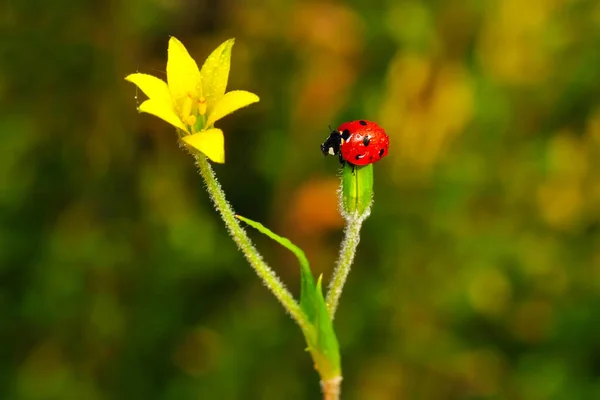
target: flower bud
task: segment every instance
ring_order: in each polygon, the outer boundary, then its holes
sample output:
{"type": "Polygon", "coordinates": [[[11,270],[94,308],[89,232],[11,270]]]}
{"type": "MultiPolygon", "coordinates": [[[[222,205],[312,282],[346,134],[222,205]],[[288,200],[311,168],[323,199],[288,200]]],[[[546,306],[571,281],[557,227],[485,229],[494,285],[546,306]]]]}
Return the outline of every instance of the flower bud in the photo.
{"type": "Polygon", "coordinates": [[[342,171],[341,198],[341,204],[342,214],[345,219],[367,218],[370,213],[370,209],[373,199],[373,164],[362,166],[353,166],[345,163],[342,171]]]}

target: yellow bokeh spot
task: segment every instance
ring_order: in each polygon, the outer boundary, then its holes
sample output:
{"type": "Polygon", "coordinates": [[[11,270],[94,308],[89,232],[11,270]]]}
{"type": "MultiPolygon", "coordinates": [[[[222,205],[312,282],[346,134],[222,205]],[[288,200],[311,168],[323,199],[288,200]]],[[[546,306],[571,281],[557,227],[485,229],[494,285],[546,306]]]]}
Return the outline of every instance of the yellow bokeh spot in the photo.
{"type": "Polygon", "coordinates": [[[510,283],[506,277],[499,270],[489,267],[477,272],[473,277],[468,287],[468,298],[473,308],[479,312],[491,316],[496,316],[503,313],[509,304],[512,296],[512,288],[510,283]]]}
{"type": "Polygon", "coordinates": [[[582,212],[585,205],[584,190],[586,177],[590,167],[588,152],[585,143],[571,132],[567,131],[558,133],[549,144],[548,153],[550,176],[537,187],[537,201],[541,216],[551,226],[558,229],[570,229],[577,221],[582,212]]]}
{"type": "Polygon", "coordinates": [[[484,23],[478,49],[479,56],[487,72],[501,82],[509,84],[533,84],[545,80],[551,68],[552,54],[552,49],[548,42],[547,22],[559,8],[554,0],[532,0],[528,1],[512,0],[505,0],[496,3],[494,12],[490,12],[488,17],[484,23]]]}
{"type": "Polygon", "coordinates": [[[433,59],[413,54],[398,54],[391,63],[388,71],[387,84],[388,90],[382,106],[380,119],[381,123],[391,135],[395,150],[396,176],[403,179],[409,178],[405,173],[407,166],[418,175],[429,173],[434,165],[444,154],[447,148],[464,129],[474,115],[474,89],[468,72],[461,64],[447,63],[437,67],[433,59]]]}
{"type": "Polygon", "coordinates": [[[562,179],[558,178],[545,183],[540,186],[537,193],[537,198],[540,212],[542,216],[547,223],[555,228],[569,229],[580,213],[583,203],[583,196],[582,189],[578,182],[574,182],[568,179],[562,179]]]}

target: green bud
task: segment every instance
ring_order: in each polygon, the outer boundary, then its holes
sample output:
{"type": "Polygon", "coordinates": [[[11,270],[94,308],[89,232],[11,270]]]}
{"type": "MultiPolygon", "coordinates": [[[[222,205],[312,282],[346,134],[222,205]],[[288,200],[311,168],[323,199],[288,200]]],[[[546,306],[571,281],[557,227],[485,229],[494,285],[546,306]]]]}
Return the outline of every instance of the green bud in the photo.
{"type": "Polygon", "coordinates": [[[352,166],[345,162],[342,172],[341,201],[342,213],[345,219],[364,218],[368,217],[370,213],[370,209],[373,199],[373,164],[362,166],[352,166]]]}

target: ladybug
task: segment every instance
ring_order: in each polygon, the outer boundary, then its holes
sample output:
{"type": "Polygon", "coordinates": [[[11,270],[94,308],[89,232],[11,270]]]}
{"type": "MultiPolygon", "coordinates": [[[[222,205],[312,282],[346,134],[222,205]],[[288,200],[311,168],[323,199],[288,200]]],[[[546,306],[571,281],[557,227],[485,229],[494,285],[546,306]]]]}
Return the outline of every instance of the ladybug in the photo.
{"type": "Polygon", "coordinates": [[[347,162],[352,165],[358,166],[362,166],[377,162],[388,154],[389,144],[389,137],[381,127],[374,122],[363,120],[354,121],[343,123],[335,130],[331,131],[329,136],[321,146],[321,150],[324,155],[338,155],[341,164],[347,162]]]}

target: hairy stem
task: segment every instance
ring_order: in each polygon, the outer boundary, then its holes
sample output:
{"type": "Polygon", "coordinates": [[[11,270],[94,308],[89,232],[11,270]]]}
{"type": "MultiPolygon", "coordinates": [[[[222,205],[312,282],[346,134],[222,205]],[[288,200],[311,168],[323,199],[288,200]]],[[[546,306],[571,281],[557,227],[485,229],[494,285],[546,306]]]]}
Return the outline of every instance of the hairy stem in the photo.
{"type": "Polygon", "coordinates": [[[227,201],[224,193],[208,161],[204,155],[193,153],[201,174],[206,184],[207,189],[212,200],[217,210],[220,214],[231,236],[250,264],[267,287],[275,296],[303,330],[309,326],[308,322],[298,303],[294,299],[290,292],[287,290],[271,268],[264,262],[261,256],[254,246],[244,230],[240,225],[231,206],[227,201]]]}
{"type": "Polygon", "coordinates": [[[321,385],[323,394],[323,400],[339,400],[340,398],[342,377],[336,377],[325,381],[321,381],[321,385]]]}
{"type": "Polygon", "coordinates": [[[337,265],[334,271],[327,295],[326,299],[326,303],[331,319],[333,319],[336,311],[343,288],[355,256],[356,250],[360,240],[360,231],[362,224],[368,213],[364,216],[356,216],[352,218],[348,218],[343,240],[337,265]]]}

